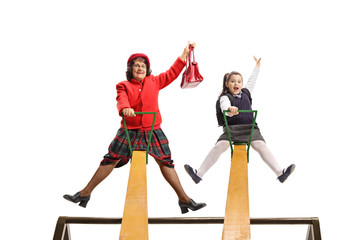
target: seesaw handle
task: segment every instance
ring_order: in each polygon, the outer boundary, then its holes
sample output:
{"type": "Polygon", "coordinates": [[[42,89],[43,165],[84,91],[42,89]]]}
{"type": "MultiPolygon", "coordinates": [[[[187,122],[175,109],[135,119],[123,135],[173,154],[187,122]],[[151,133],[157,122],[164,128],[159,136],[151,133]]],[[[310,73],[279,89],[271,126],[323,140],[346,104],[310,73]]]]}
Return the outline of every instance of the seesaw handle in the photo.
{"type": "MultiPolygon", "coordinates": [[[[251,113],[249,112],[255,113],[254,119],[252,125],[250,137],[248,143],[233,143],[236,145],[246,144],[248,146],[247,149],[247,160],[249,163],[249,153],[251,141],[252,140],[253,130],[255,125],[257,114],[257,110],[238,110],[239,113],[251,113]]],[[[226,130],[227,132],[230,145],[231,151],[231,157],[233,154],[233,147],[231,139],[231,136],[229,130],[227,119],[225,113],[227,112],[231,112],[228,110],[223,110],[223,115],[225,123],[226,130]]]]}
{"type": "MultiPolygon", "coordinates": [[[[157,113],[155,112],[135,112],[135,114],[153,114],[154,116],[152,125],[151,129],[148,143],[146,153],[146,165],[148,162],[148,154],[150,146],[152,136],[157,113]]],[[[133,150],[132,152],[132,149],[131,142],[128,131],[124,115],[121,112],[121,114],[123,121],[126,134],[129,145],[130,153],[132,157],[133,150]]]]}

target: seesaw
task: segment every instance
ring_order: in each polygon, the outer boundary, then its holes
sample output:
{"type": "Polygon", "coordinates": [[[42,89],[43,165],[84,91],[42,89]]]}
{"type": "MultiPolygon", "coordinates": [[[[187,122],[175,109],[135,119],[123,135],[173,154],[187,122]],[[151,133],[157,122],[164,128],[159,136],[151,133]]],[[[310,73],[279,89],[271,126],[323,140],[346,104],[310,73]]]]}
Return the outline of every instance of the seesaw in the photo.
{"type": "MultiPolygon", "coordinates": [[[[223,224],[222,240],[246,240],[251,239],[250,228],[250,224],[304,224],[308,225],[306,240],[321,240],[321,236],[319,219],[315,217],[309,218],[266,218],[250,219],[249,208],[248,177],[248,170],[249,152],[252,135],[257,115],[257,111],[247,111],[239,110],[239,112],[252,112],[255,114],[251,132],[250,138],[248,143],[234,143],[233,147],[225,115],[226,111],[223,112],[227,131],[230,143],[232,157],[225,213],[225,217],[214,217],[188,218],[184,217],[178,218],[148,218],[147,201],[146,167],[150,143],[156,116],[156,112],[136,112],[136,114],[154,114],[154,119],[147,148],[147,151],[132,151],[131,145],[129,145],[132,156],[124,210],[122,218],[102,218],[72,217],[60,216],[56,225],[53,240],[70,240],[70,224],[121,224],[119,240],[149,240],[148,224],[223,224]]],[[[131,143],[127,129],[125,119],[123,120],[128,140],[131,143]]]]}
{"type": "Polygon", "coordinates": [[[123,223],[122,221],[119,240],[145,240],[149,239],[148,234],[148,221],[147,198],[147,188],[146,165],[148,162],[148,154],[156,116],[156,112],[137,112],[134,114],[154,114],[153,122],[146,151],[132,151],[131,142],[124,117],[123,120],[129,144],[130,151],[132,155],[127,191],[123,215],[123,223]]]}
{"type": "MultiPolygon", "coordinates": [[[[225,115],[226,111],[223,113],[230,144],[232,157],[229,180],[224,223],[222,237],[223,240],[238,239],[250,239],[250,223],[249,204],[248,181],[248,159],[249,155],[246,151],[246,143],[234,143],[234,148],[233,148],[230,134],[228,126],[227,119],[225,115]]],[[[257,111],[256,110],[248,144],[248,150],[250,146],[254,126],[257,115],[257,111]]],[[[253,111],[244,111],[248,113],[253,111]]]]}

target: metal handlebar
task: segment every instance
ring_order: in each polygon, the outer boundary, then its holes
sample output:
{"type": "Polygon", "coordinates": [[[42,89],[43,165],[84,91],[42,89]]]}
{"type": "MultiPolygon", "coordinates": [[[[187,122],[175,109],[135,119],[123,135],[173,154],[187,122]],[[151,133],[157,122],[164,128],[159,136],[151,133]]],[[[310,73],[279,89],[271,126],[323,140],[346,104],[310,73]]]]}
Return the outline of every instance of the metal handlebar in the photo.
{"type": "MultiPolygon", "coordinates": [[[[251,141],[252,140],[253,130],[254,128],[257,115],[257,110],[238,110],[239,113],[251,113],[249,112],[255,113],[254,119],[252,125],[250,137],[248,143],[233,143],[236,145],[246,144],[248,146],[247,151],[247,159],[249,164],[249,153],[251,141]]],[[[229,129],[226,116],[225,113],[227,112],[231,112],[228,110],[223,110],[223,114],[225,123],[226,129],[228,136],[231,149],[231,157],[233,154],[233,149],[230,132],[229,133],[229,129]]]]}
{"type": "MultiPolygon", "coordinates": [[[[148,153],[150,146],[152,136],[155,122],[157,113],[155,112],[135,112],[135,114],[153,114],[154,116],[154,117],[152,125],[148,142],[146,153],[146,165],[148,162],[148,153]]],[[[125,118],[123,114],[124,113],[121,113],[127,138],[127,139],[129,143],[130,153],[132,157],[132,149],[131,142],[128,131],[126,124],[125,118]]]]}

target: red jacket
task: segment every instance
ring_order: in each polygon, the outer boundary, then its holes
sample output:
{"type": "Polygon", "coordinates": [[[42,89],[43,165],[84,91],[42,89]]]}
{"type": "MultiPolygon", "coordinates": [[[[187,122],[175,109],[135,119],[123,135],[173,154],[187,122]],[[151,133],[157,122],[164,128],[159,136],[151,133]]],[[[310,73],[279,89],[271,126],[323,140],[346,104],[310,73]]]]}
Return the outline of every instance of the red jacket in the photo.
{"type": "MultiPolygon", "coordinates": [[[[181,72],[185,65],[185,62],[178,58],[172,66],[166,72],[156,76],[151,75],[146,77],[140,82],[133,79],[130,81],[122,81],[116,85],[117,93],[117,106],[120,116],[123,109],[126,108],[133,108],[135,112],[157,112],[157,116],[155,122],[155,126],[161,124],[162,120],[158,104],[158,99],[159,91],[175,80],[181,72]]],[[[152,126],[153,118],[153,114],[137,114],[136,117],[125,117],[126,124],[128,129],[133,129],[148,128],[152,126]]],[[[124,128],[123,121],[121,121],[121,127],[124,128]]]]}

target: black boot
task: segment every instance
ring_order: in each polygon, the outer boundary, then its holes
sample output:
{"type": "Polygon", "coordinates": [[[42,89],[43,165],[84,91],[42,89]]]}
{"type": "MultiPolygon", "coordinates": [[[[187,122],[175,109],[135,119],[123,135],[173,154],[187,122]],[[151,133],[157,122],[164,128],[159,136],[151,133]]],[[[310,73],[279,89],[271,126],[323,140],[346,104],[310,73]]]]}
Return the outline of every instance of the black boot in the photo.
{"type": "Polygon", "coordinates": [[[79,205],[80,206],[86,208],[86,206],[87,204],[90,199],[90,195],[88,196],[80,197],[80,192],[78,192],[74,195],[69,195],[67,194],[63,196],[65,199],[74,203],[76,203],[80,202],[79,205]]]}
{"type": "Polygon", "coordinates": [[[194,211],[198,210],[206,206],[206,204],[204,203],[197,203],[191,199],[190,198],[190,202],[188,203],[181,202],[179,199],[179,205],[181,209],[182,214],[187,213],[189,208],[190,209],[193,211],[194,211]]]}

